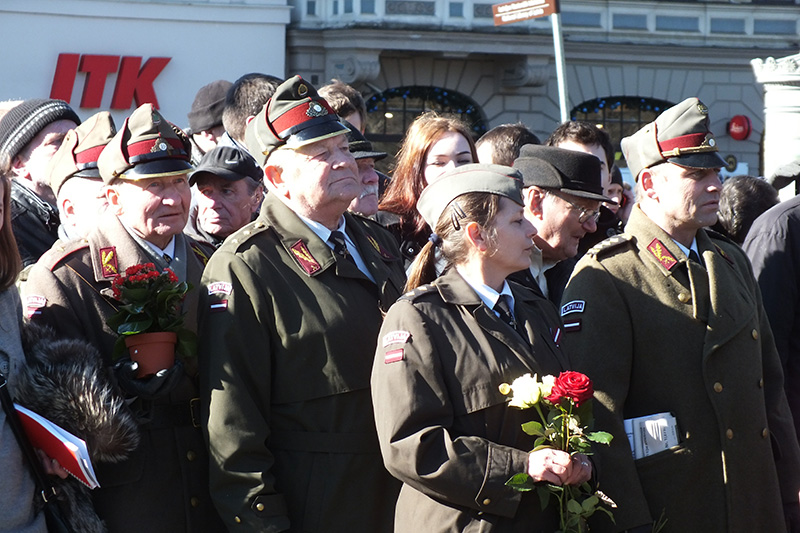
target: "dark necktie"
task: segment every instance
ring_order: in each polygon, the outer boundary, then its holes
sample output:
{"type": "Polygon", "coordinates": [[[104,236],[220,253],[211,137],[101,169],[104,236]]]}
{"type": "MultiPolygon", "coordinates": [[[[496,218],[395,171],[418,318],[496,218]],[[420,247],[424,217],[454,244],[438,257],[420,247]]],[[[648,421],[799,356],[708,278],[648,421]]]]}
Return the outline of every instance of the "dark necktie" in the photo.
{"type": "Polygon", "coordinates": [[[688,259],[695,262],[700,265],[704,265],[703,264],[698,254],[695,250],[690,250],[689,254],[688,255],[688,259]]]}
{"type": "Polygon", "coordinates": [[[345,236],[341,231],[336,230],[331,232],[328,240],[333,246],[333,250],[335,254],[343,258],[347,259],[355,265],[355,261],[347,249],[345,236]]]}
{"type": "Polygon", "coordinates": [[[172,261],[172,259],[168,254],[164,253],[162,257],[167,265],[170,265],[172,261]]]}
{"type": "Polygon", "coordinates": [[[524,339],[526,339],[526,335],[522,327],[515,320],[508,302],[509,298],[507,295],[500,295],[500,296],[493,308],[498,314],[500,319],[507,324],[520,335],[524,339]]]}

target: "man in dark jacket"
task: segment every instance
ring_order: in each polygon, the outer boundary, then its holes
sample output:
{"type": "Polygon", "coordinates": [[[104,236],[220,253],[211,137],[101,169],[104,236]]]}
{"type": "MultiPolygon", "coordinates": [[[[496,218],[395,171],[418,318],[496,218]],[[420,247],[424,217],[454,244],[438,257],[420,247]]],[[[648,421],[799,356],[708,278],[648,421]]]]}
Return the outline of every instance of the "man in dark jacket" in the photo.
{"type": "Polygon", "coordinates": [[[59,217],[56,207],[56,195],[48,186],[46,166],[61,144],[67,132],[82,122],[66,101],[47,99],[32,99],[24,101],[7,112],[0,122],[0,172],[12,177],[11,200],[12,225],[24,267],[28,267],[37,261],[41,255],[49,249],[58,238],[59,217]]]}
{"type": "Polygon", "coordinates": [[[203,276],[200,316],[200,355],[204,410],[211,456],[210,492],[228,529],[275,533],[284,530],[336,533],[391,531],[399,483],[384,468],[379,451],[370,398],[369,378],[383,312],[400,296],[405,281],[399,252],[392,236],[375,222],[345,211],[361,189],[356,163],[348,148],[347,129],[312,86],[297,75],[281,84],[268,104],[249,122],[245,136],[250,150],[264,170],[268,192],[257,220],[228,237],[211,258],[203,276]]]}

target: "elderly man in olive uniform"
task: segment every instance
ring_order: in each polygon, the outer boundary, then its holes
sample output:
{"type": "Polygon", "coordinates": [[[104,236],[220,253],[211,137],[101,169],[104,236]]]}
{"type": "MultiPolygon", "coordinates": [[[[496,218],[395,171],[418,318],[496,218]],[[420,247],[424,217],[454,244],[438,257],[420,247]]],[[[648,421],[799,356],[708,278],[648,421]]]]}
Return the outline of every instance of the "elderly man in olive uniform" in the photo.
{"type": "MultiPolygon", "coordinates": [[[[223,529],[208,493],[207,454],[199,424],[196,358],[179,358],[173,367],[148,378],[135,380],[130,363],[113,365],[112,354],[117,335],[105,322],[122,304],[113,297],[112,280],[134,264],[154,263],[160,270],[169,266],[181,280],[198,286],[207,250],[181,234],[188,215],[190,196],[186,175],[190,170],[188,138],[148,103],[136,109],[100,154],[98,164],[109,206],[88,237],[54,245],[32,269],[22,301],[30,321],[48,325],[64,338],[82,338],[93,344],[113,369],[123,391],[130,399],[130,406],[140,422],[141,444],[125,461],[115,464],[101,463],[94,465],[101,487],[91,492],[96,510],[111,532],[214,532],[223,529]]],[[[190,290],[183,305],[186,327],[196,331],[197,288],[190,290]]]]}
{"type": "Polygon", "coordinates": [[[263,169],[269,190],[257,219],[229,237],[213,255],[203,275],[200,329],[202,389],[211,460],[211,493],[224,522],[232,531],[391,532],[399,483],[383,469],[370,400],[369,377],[383,313],[400,295],[405,281],[400,256],[391,236],[374,222],[345,211],[361,189],[356,163],[348,149],[345,126],[312,86],[296,75],[280,85],[271,100],[247,126],[245,141],[263,169]]]}
{"type": "Polygon", "coordinates": [[[596,427],[614,433],[612,445],[596,449],[600,486],[617,504],[615,530],[650,531],[654,524],[664,524],[663,532],[784,532],[788,518],[797,512],[800,486],[800,454],[784,391],[781,367],[751,267],[741,249],[723,237],[704,229],[715,222],[721,186],[717,172],[724,165],[709,127],[708,109],[696,98],[690,98],[663,112],[656,120],[621,142],[624,153],[639,188],[640,203],[633,209],[625,234],[610,238],[593,248],[580,260],[564,294],[561,311],[564,328],[564,342],[575,366],[594,380],[596,427]]]}

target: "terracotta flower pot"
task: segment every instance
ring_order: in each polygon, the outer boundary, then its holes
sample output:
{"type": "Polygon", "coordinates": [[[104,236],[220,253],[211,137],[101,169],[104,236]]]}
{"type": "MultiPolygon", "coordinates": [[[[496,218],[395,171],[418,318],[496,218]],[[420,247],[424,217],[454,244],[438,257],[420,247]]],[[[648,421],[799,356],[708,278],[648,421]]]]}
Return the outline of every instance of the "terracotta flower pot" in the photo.
{"type": "Polygon", "coordinates": [[[142,333],[126,337],[125,342],[132,360],[138,363],[137,377],[142,378],[156,373],[161,370],[170,368],[174,366],[177,337],[176,332],[157,332],[153,333],[142,333]]]}

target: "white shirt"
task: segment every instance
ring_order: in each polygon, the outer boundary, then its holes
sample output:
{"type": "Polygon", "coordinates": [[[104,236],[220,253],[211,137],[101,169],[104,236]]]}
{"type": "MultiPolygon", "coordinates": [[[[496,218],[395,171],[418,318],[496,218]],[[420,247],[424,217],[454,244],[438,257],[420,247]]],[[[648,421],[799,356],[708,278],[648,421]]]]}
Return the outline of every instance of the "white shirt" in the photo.
{"type": "Polygon", "coordinates": [[[545,276],[545,272],[555,266],[557,262],[552,262],[545,263],[543,259],[542,252],[538,247],[534,246],[531,255],[531,262],[530,271],[534,279],[545,297],[548,297],[548,288],[547,279],[545,276]]]}
{"type": "Polygon", "coordinates": [[[499,317],[499,313],[493,309],[502,294],[508,297],[508,302],[513,316],[515,303],[513,295],[508,284],[505,280],[502,289],[499,293],[491,287],[476,280],[471,279],[463,270],[456,266],[456,270],[473,289],[478,295],[483,303],[499,317]]]}

